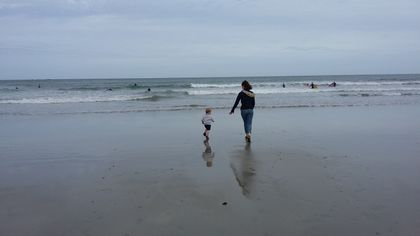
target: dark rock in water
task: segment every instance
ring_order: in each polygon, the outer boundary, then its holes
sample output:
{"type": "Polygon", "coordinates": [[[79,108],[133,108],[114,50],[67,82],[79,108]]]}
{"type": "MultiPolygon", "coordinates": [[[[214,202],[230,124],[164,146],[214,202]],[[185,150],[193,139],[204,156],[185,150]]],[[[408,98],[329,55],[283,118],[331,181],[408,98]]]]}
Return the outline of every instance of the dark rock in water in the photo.
{"type": "Polygon", "coordinates": [[[227,202],[223,202],[222,205],[227,205],[227,202]]]}

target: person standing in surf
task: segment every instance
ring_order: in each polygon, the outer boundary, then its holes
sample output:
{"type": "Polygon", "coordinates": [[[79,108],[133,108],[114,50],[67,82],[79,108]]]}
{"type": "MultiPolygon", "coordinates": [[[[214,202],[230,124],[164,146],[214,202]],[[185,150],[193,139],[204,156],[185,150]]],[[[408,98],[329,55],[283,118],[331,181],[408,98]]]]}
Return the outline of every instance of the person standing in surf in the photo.
{"type": "Polygon", "coordinates": [[[235,102],[229,114],[232,115],[240,100],[241,102],[241,115],[244,123],[244,127],[245,133],[246,134],[245,139],[247,142],[251,142],[252,121],[253,119],[253,111],[255,104],[255,94],[251,91],[252,87],[248,81],[244,80],[241,85],[242,87],[242,91],[238,94],[235,102]]]}

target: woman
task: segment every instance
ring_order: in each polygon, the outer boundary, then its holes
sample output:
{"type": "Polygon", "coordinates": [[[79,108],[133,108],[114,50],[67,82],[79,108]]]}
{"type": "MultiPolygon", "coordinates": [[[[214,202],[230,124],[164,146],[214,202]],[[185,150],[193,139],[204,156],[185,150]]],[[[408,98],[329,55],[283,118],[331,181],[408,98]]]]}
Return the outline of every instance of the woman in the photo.
{"type": "Polygon", "coordinates": [[[244,80],[241,85],[242,85],[242,91],[238,94],[235,102],[230,113],[228,114],[232,115],[240,100],[241,102],[241,115],[244,123],[244,127],[245,133],[246,134],[245,139],[247,142],[251,142],[252,118],[253,120],[253,111],[255,104],[255,94],[251,91],[252,87],[248,81],[244,80]]]}

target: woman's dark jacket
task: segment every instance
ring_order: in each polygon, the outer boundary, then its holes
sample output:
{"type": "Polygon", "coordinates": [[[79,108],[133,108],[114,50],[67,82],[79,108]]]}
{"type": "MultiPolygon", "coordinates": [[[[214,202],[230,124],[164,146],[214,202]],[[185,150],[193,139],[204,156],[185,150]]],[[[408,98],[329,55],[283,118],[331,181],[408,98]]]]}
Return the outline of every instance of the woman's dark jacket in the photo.
{"type": "Polygon", "coordinates": [[[255,95],[252,91],[248,91],[244,90],[238,94],[235,102],[233,108],[232,106],[231,112],[233,113],[239,102],[240,101],[241,101],[241,105],[242,104],[240,109],[242,110],[249,109],[253,109],[255,105],[255,95]]]}

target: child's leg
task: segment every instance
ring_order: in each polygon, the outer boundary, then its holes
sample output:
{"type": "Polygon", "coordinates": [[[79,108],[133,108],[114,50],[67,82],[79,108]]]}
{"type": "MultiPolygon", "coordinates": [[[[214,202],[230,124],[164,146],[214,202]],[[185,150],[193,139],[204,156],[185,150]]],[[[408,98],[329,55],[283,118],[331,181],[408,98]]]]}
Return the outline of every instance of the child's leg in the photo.
{"type": "Polygon", "coordinates": [[[208,140],[210,128],[212,126],[206,125],[205,126],[205,135],[208,140]]]}

